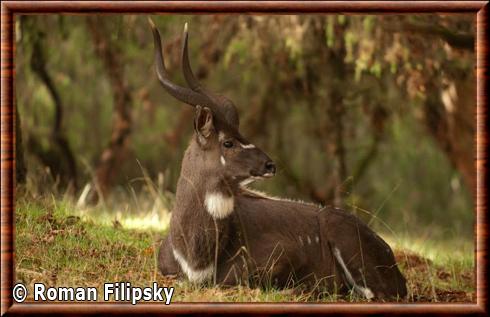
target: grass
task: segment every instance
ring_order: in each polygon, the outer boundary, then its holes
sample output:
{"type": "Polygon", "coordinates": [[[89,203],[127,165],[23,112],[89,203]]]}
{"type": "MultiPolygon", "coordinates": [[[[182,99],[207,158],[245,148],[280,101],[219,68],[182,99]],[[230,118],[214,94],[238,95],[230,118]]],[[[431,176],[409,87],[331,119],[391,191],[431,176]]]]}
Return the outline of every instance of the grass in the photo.
{"type": "MultiPolygon", "coordinates": [[[[243,287],[226,288],[197,286],[184,281],[164,277],[159,274],[156,264],[157,247],[161,238],[165,235],[165,231],[156,228],[164,228],[168,220],[168,213],[164,217],[152,215],[144,217],[125,216],[121,213],[110,213],[102,206],[91,208],[80,208],[70,201],[46,196],[34,196],[21,192],[16,200],[15,221],[15,241],[16,259],[15,264],[16,282],[22,282],[27,286],[30,294],[34,283],[41,282],[47,286],[60,287],[97,287],[100,295],[105,282],[127,281],[135,286],[148,287],[155,281],[161,286],[175,286],[173,301],[262,302],[296,302],[317,301],[330,302],[359,300],[358,298],[332,296],[318,299],[310,294],[294,294],[288,290],[262,290],[243,287]]],[[[409,237],[395,238],[387,236],[387,241],[394,247],[396,256],[401,269],[408,281],[409,295],[408,302],[471,302],[476,300],[475,289],[473,249],[471,242],[462,243],[456,251],[453,242],[447,241],[443,244],[432,241],[417,241],[409,237]]],[[[32,296],[28,296],[27,300],[32,300],[32,296]]]]}

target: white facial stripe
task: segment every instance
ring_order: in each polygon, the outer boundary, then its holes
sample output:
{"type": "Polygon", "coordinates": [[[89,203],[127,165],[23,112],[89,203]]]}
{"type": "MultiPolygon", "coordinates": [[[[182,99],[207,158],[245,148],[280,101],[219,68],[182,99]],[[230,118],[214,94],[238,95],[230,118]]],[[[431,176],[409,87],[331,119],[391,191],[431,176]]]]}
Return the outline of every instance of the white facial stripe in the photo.
{"type": "Polygon", "coordinates": [[[222,156],[220,156],[220,160],[222,165],[225,166],[226,165],[226,161],[224,157],[222,156]]]}
{"type": "Polygon", "coordinates": [[[234,208],[234,198],[226,196],[219,192],[214,192],[212,193],[206,193],[205,200],[205,206],[209,214],[214,218],[219,219],[223,219],[230,215],[234,208]]]}
{"type": "Polygon", "coordinates": [[[224,133],[220,131],[219,134],[219,141],[222,142],[225,138],[225,134],[224,133]]]}
{"type": "Polygon", "coordinates": [[[356,284],[351,274],[341,256],[340,251],[339,249],[335,247],[333,252],[335,257],[339,263],[343,270],[346,278],[348,282],[355,291],[359,294],[369,299],[373,298],[375,296],[369,288],[360,286],[356,284]]]}
{"type": "Polygon", "coordinates": [[[240,146],[245,149],[251,149],[255,148],[255,145],[251,144],[245,144],[247,145],[240,143],[240,146]]]}
{"type": "Polygon", "coordinates": [[[214,271],[214,267],[212,263],[207,267],[203,269],[199,270],[192,269],[188,262],[187,262],[182,254],[177,250],[173,248],[173,253],[174,257],[179,264],[182,270],[190,281],[196,283],[200,283],[211,278],[214,271]]]}

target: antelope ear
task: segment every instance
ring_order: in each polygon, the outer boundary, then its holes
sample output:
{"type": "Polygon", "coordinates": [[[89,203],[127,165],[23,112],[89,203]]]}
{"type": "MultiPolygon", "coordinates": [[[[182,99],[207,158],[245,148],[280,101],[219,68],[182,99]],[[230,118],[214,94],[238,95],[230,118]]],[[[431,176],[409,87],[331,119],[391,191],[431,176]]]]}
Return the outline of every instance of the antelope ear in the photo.
{"type": "Polygon", "coordinates": [[[198,137],[198,140],[201,145],[205,145],[214,130],[213,117],[212,111],[207,107],[196,106],[196,114],[194,122],[194,128],[196,133],[198,137]]]}

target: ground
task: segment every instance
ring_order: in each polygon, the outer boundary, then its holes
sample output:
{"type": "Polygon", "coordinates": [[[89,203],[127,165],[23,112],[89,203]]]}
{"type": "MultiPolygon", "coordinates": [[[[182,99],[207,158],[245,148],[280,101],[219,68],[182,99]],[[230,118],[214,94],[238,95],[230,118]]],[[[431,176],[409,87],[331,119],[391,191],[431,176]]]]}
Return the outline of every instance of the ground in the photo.
{"type": "MultiPolygon", "coordinates": [[[[154,280],[162,286],[175,286],[173,301],[264,302],[310,302],[314,301],[331,302],[346,302],[360,299],[351,297],[327,296],[319,298],[311,294],[300,294],[285,290],[263,290],[240,287],[223,289],[218,287],[200,287],[192,285],[187,282],[164,277],[158,272],[156,264],[156,252],[158,244],[165,232],[150,228],[142,229],[130,229],[129,221],[113,220],[104,222],[78,211],[74,203],[42,196],[25,198],[17,196],[15,214],[15,281],[25,283],[32,295],[32,285],[37,282],[41,282],[48,286],[97,287],[101,293],[103,282],[129,281],[133,286],[148,287],[154,280]]],[[[402,240],[385,237],[393,247],[399,265],[408,282],[409,293],[408,302],[476,302],[474,261],[472,249],[459,247],[446,241],[447,250],[442,250],[438,247],[420,249],[408,239],[402,240]]],[[[28,296],[27,300],[32,300],[32,296],[28,296]]]]}

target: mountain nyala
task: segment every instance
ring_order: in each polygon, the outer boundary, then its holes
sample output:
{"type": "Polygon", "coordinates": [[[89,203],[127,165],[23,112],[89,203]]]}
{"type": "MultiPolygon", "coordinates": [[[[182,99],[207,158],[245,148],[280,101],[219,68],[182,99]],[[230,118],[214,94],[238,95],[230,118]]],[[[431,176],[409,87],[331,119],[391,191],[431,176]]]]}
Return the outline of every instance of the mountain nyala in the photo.
{"type": "Polygon", "coordinates": [[[399,270],[390,246],[355,215],[337,208],[320,206],[288,199],[275,198],[247,188],[251,182],[271,178],[276,174],[276,165],[266,153],[239,133],[239,116],[234,103],[226,97],[212,93],[204,88],[197,80],[191,68],[188,56],[188,39],[187,24],[184,28],[181,58],[183,74],[188,87],[183,87],[172,82],[165,67],[160,33],[150,20],[154,41],[154,54],[157,77],[164,89],[175,98],[195,108],[194,133],[184,154],[176,190],[176,198],[171,217],[169,234],[161,243],[157,262],[162,275],[176,275],[195,283],[212,283],[222,286],[246,285],[252,287],[291,288],[295,290],[311,291],[318,290],[330,294],[356,294],[362,298],[387,300],[406,297],[406,280],[399,270]]]}

